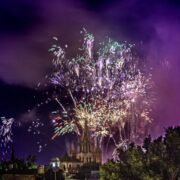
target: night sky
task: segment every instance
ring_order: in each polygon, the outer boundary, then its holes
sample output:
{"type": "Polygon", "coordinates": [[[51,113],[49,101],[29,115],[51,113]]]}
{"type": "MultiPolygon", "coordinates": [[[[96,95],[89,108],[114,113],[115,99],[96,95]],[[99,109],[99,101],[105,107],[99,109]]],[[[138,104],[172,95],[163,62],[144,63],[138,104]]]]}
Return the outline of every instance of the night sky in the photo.
{"type": "Polygon", "coordinates": [[[30,153],[36,154],[40,163],[48,162],[51,157],[63,154],[68,143],[65,143],[68,137],[60,137],[53,141],[51,141],[53,130],[48,115],[52,107],[45,107],[39,116],[46,125],[44,132],[40,138],[43,143],[47,143],[47,147],[40,153],[37,152],[36,140],[27,131],[28,123],[32,121],[37,116],[35,106],[41,98],[40,92],[34,90],[38,82],[44,81],[44,76],[50,72],[52,68],[51,59],[53,58],[49,55],[48,50],[52,43],[52,36],[58,36],[61,42],[70,46],[70,54],[74,52],[80,38],[80,30],[84,27],[90,32],[94,34],[96,39],[101,40],[107,36],[119,41],[126,41],[137,44],[140,48],[141,52],[148,61],[149,65],[153,67],[153,79],[155,83],[155,92],[157,96],[157,100],[153,114],[154,120],[152,134],[156,136],[162,133],[165,127],[176,125],[180,125],[180,1],[170,0],[131,0],[127,1],[123,0],[70,0],[51,0],[53,1],[41,0],[36,1],[28,0],[1,0],[0,5],[0,109],[0,116],[4,116],[8,118],[14,117],[16,121],[21,123],[20,127],[13,127],[13,135],[16,156],[24,157],[30,153]],[[29,114],[28,109],[33,110],[29,114]]]}

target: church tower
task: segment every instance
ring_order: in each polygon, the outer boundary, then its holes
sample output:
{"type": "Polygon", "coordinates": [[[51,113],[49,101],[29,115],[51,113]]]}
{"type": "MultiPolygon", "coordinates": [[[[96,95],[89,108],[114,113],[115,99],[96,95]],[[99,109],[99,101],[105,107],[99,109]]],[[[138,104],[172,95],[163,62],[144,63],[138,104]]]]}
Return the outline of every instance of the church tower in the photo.
{"type": "Polygon", "coordinates": [[[98,163],[95,165],[100,165],[102,161],[102,153],[98,142],[95,144],[93,140],[90,135],[90,132],[88,128],[87,122],[86,120],[84,126],[83,131],[84,129],[82,136],[80,137],[79,138],[76,145],[79,147],[76,149],[73,142],[70,146],[70,150],[68,154],[64,154],[66,155],[62,158],[61,159],[61,163],[64,170],[70,171],[74,168],[75,169],[78,167],[82,166],[85,164],[93,165],[94,163],[98,163]]]}
{"type": "Polygon", "coordinates": [[[15,158],[14,145],[12,143],[11,148],[11,159],[10,157],[11,162],[14,162],[15,158]]]}
{"type": "Polygon", "coordinates": [[[85,121],[84,129],[82,137],[79,139],[78,144],[78,149],[77,156],[76,156],[81,162],[86,163],[96,162],[97,163],[101,163],[101,154],[102,156],[101,150],[98,145],[96,147],[93,141],[90,136],[89,131],[87,124],[87,121],[85,121]]]}
{"type": "Polygon", "coordinates": [[[69,157],[70,156],[71,157],[75,157],[76,156],[76,152],[75,147],[73,142],[70,147],[69,157]]]}

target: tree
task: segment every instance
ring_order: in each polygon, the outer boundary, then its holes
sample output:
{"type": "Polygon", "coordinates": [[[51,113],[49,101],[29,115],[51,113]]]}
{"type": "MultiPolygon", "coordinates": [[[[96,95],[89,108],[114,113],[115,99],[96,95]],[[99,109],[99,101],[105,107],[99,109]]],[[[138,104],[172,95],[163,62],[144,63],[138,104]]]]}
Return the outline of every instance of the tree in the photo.
{"type": "Polygon", "coordinates": [[[36,157],[32,155],[30,155],[25,159],[20,159],[16,158],[12,160],[14,161],[11,160],[7,161],[2,161],[0,165],[0,170],[4,171],[13,170],[28,170],[33,168],[33,165],[35,165],[36,159],[36,157]]]}
{"type": "Polygon", "coordinates": [[[166,131],[165,137],[164,140],[164,144],[166,145],[167,155],[167,161],[169,168],[168,167],[168,172],[169,178],[173,180],[176,179],[177,176],[180,177],[180,127],[177,127],[173,128],[168,128],[166,131]]]}
{"type": "Polygon", "coordinates": [[[133,144],[129,145],[128,149],[125,150],[120,147],[117,151],[119,158],[118,162],[111,160],[105,164],[101,166],[100,175],[101,173],[101,180],[105,180],[109,179],[116,180],[124,179],[129,180],[133,179],[134,180],[165,180],[163,179],[172,180],[178,180],[180,177],[180,127],[171,128],[170,126],[166,131],[164,138],[160,136],[158,139],[152,140],[150,136],[144,139],[144,143],[142,147],[140,146],[136,146],[133,144]]]}
{"type": "Polygon", "coordinates": [[[115,180],[120,179],[120,175],[119,171],[120,171],[119,167],[119,163],[116,163],[112,160],[110,160],[100,168],[100,172],[101,178],[99,179],[104,180],[115,180]]]}
{"type": "Polygon", "coordinates": [[[36,161],[36,156],[32,155],[28,155],[27,159],[26,160],[26,164],[28,168],[32,168],[36,161]]]}

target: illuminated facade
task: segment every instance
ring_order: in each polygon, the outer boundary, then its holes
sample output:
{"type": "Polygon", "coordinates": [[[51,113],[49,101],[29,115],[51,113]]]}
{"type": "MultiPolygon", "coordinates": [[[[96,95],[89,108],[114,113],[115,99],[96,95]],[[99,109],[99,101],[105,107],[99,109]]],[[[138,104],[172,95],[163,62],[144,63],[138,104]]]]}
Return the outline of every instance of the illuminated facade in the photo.
{"type": "Polygon", "coordinates": [[[66,155],[62,158],[61,159],[61,164],[63,168],[64,166],[64,170],[68,170],[77,168],[85,164],[92,163],[94,163],[101,164],[102,160],[102,153],[98,143],[95,145],[94,141],[91,139],[87,125],[85,125],[84,132],[82,136],[78,139],[77,147],[76,149],[74,143],[71,144],[70,150],[68,155],[66,155]]]}
{"type": "Polygon", "coordinates": [[[91,163],[93,162],[102,164],[101,163],[102,159],[102,155],[101,150],[99,146],[99,144],[95,144],[91,138],[88,130],[87,125],[85,125],[85,127],[83,135],[79,140],[78,143],[78,148],[76,153],[74,146],[73,145],[71,146],[70,155],[73,156],[73,155],[82,162],[85,163],[91,163]]]}

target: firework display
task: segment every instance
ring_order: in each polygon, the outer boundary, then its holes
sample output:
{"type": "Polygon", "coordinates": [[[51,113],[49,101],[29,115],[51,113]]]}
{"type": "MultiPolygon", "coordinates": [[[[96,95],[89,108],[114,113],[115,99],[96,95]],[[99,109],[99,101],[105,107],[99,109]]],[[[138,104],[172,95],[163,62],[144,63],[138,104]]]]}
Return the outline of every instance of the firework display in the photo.
{"type": "Polygon", "coordinates": [[[12,143],[13,142],[12,137],[12,128],[14,121],[14,119],[12,118],[6,119],[8,118],[2,117],[1,118],[0,134],[1,141],[0,142],[0,147],[2,150],[1,159],[8,151],[10,143],[12,143]]]}
{"type": "Polygon", "coordinates": [[[60,107],[59,111],[54,112],[51,117],[55,132],[53,138],[73,131],[79,135],[83,132],[85,121],[87,123],[90,133],[93,138],[97,138],[102,141],[105,136],[113,139],[115,144],[116,145],[123,142],[130,142],[138,140],[143,137],[147,131],[148,126],[152,120],[150,114],[151,110],[151,106],[154,100],[152,93],[152,87],[151,74],[147,71],[142,59],[136,54],[135,45],[124,43],[119,43],[110,39],[105,42],[99,44],[99,49],[96,54],[93,50],[94,42],[94,35],[88,33],[84,29],[84,38],[82,47],[78,56],[69,59],[64,49],[58,45],[58,38],[53,38],[55,42],[49,50],[53,55],[54,57],[52,61],[54,68],[54,73],[49,78],[49,82],[57,88],[67,91],[68,96],[72,101],[73,107],[67,110],[66,106],[62,102],[62,97],[57,94],[55,101],[58,103],[60,107]]]}
{"type": "Polygon", "coordinates": [[[0,133],[1,141],[5,147],[9,142],[12,142],[12,127],[14,120],[13,118],[8,119],[4,117],[1,117],[1,122],[0,133]]]}

